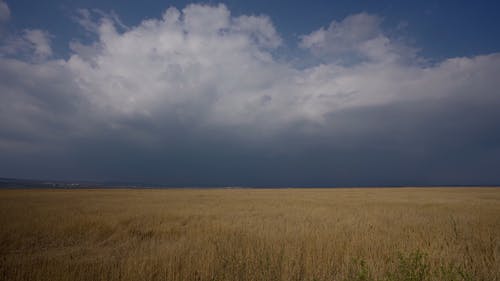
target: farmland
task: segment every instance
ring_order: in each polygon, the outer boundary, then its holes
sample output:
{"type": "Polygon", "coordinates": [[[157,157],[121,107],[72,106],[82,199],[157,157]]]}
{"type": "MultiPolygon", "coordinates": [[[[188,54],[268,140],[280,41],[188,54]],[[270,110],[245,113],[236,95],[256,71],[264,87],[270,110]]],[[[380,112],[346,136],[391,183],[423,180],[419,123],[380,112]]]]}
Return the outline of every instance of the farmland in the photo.
{"type": "Polygon", "coordinates": [[[339,188],[335,189],[93,189],[66,190],[6,189],[0,191],[0,280],[283,280],[500,280],[500,188],[339,188]]]}

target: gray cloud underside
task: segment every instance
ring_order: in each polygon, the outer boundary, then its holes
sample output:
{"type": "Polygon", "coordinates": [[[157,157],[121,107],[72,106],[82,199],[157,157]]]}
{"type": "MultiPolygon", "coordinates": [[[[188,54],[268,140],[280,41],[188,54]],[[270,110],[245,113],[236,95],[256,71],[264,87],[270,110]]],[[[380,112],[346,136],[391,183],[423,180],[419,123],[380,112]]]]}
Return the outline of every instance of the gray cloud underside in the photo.
{"type": "Polygon", "coordinates": [[[129,180],[185,185],[209,184],[272,185],[474,184],[500,182],[496,167],[500,167],[500,54],[448,59],[433,65],[422,64],[414,50],[387,36],[380,27],[380,18],[367,14],[357,14],[301,37],[300,46],[309,51],[318,63],[306,68],[295,67],[293,63],[276,59],[275,55],[284,43],[267,16],[232,16],[225,6],[190,5],[181,11],[170,7],[161,19],[149,19],[134,27],[127,27],[105,14],[93,21],[89,11],[81,12],[80,22],[86,30],[95,34],[96,41],[84,44],[76,40],[70,43],[72,54],[68,59],[51,59],[50,33],[39,31],[26,31],[24,35],[31,44],[32,58],[0,57],[0,170],[7,176],[129,180]]]}

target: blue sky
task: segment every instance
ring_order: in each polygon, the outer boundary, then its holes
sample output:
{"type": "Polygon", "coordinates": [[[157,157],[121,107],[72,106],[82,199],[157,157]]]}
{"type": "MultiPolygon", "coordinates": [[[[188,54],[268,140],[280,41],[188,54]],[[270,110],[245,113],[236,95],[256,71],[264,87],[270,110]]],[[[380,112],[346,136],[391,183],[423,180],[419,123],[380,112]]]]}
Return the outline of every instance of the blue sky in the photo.
{"type": "Polygon", "coordinates": [[[381,15],[384,20],[383,24],[386,29],[399,35],[418,47],[421,53],[429,59],[440,59],[459,56],[469,56],[494,52],[500,50],[500,36],[498,36],[498,12],[500,5],[497,1],[343,1],[267,1],[263,0],[249,1],[204,1],[200,2],[182,1],[99,1],[52,0],[44,1],[18,0],[8,2],[13,17],[9,25],[11,29],[38,28],[49,30],[54,36],[55,48],[66,55],[68,41],[78,36],[81,31],[71,19],[77,9],[100,9],[107,12],[115,11],[125,24],[136,25],[145,19],[159,17],[165,9],[171,6],[182,8],[191,3],[226,4],[234,15],[247,14],[264,14],[270,16],[277,29],[291,48],[297,44],[297,37],[327,24],[333,20],[339,20],[350,14],[365,12],[381,15]]]}
{"type": "Polygon", "coordinates": [[[456,185],[500,184],[500,79],[500,40],[498,34],[498,5],[493,1],[229,1],[225,2],[149,1],[0,1],[0,172],[0,177],[135,182],[188,186],[246,185],[251,186],[456,185]]]}

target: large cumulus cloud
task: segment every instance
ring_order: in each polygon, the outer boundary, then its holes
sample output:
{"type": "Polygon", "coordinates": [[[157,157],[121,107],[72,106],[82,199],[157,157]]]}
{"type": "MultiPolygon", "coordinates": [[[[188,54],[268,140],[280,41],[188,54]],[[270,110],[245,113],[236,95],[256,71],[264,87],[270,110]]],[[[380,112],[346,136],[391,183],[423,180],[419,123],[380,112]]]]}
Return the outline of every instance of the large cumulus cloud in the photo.
{"type": "Polygon", "coordinates": [[[9,20],[10,16],[10,10],[7,4],[2,0],[1,2],[0,0],[0,23],[4,22],[9,20]]]}
{"type": "Polygon", "coordinates": [[[148,19],[133,27],[127,27],[114,15],[81,10],[77,20],[86,31],[94,34],[96,39],[91,42],[75,39],[70,43],[71,55],[66,59],[54,59],[50,46],[50,33],[43,31],[25,31],[23,40],[30,43],[31,57],[0,56],[0,153],[5,160],[0,165],[6,176],[22,176],[147,181],[186,185],[203,184],[285,185],[465,184],[499,182],[500,178],[492,167],[500,164],[500,114],[496,110],[500,104],[500,54],[448,59],[431,65],[417,55],[415,49],[386,34],[380,25],[382,18],[364,13],[354,15],[302,36],[298,45],[309,53],[300,59],[316,62],[305,68],[276,57],[284,43],[268,16],[233,16],[225,6],[189,5],[181,11],[171,7],[158,19],[148,19]]]}

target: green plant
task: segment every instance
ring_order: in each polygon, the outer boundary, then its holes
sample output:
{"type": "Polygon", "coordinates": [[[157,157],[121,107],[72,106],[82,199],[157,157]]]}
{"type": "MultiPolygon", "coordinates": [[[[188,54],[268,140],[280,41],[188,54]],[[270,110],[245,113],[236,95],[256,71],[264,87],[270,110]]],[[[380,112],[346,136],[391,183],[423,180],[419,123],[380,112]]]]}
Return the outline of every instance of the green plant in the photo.
{"type": "Polygon", "coordinates": [[[348,280],[353,281],[368,281],[373,280],[373,279],[367,266],[365,261],[362,259],[353,259],[349,268],[348,280]]]}
{"type": "Polygon", "coordinates": [[[387,280],[390,281],[423,281],[431,279],[430,266],[428,260],[427,255],[422,252],[418,250],[417,251],[404,255],[400,253],[398,256],[396,267],[394,271],[388,273],[387,280]]]}

